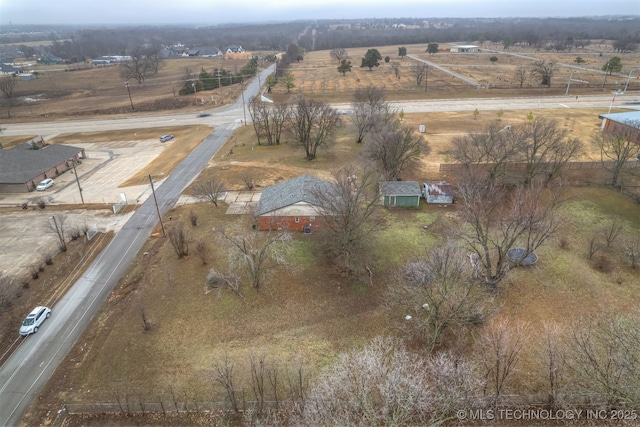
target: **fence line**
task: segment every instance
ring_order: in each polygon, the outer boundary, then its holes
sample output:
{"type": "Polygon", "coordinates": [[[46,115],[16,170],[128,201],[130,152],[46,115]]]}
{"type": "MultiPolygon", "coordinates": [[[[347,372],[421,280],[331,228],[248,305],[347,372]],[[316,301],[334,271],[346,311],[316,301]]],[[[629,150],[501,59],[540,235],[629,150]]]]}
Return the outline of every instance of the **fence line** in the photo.
{"type": "MultiPolygon", "coordinates": [[[[607,166],[613,166],[614,162],[610,161],[603,162],[601,161],[592,161],[588,162],[568,162],[562,168],[571,170],[582,169],[603,169],[607,166]]],[[[439,166],[439,172],[461,172],[467,164],[459,163],[448,163],[444,164],[442,162],[439,166]]],[[[527,163],[515,162],[510,163],[505,163],[503,170],[506,171],[525,171],[527,167],[527,163]]],[[[636,160],[632,160],[627,162],[625,167],[630,168],[640,167],[640,161],[636,160]]],[[[484,164],[473,165],[475,166],[491,166],[491,163],[486,163],[484,164]]],[[[542,165],[551,165],[550,163],[542,165]]]]}
{"type": "MultiPolygon", "coordinates": [[[[216,411],[233,411],[232,406],[229,402],[222,401],[208,402],[186,401],[179,402],[175,401],[145,401],[141,399],[131,399],[127,401],[110,402],[65,403],[59,411],[56,419],[67,415],[116,414],[138,415],[153,414],[177,414],[200,413],[216,411]]],[[[607,406],[611,402],[602,395],[586,394],[560,394],[555,397],[555,403],[550,403],[550,396],[546,394],[524,395],[502,395],[498,400],[497,408],[565,408],[578,407],[583,409],[602,408],[607,406]]],[[[279,401],[242,401],[240,407],[241,412],[258,409],[276,409],[280,407],[286,408],[297,403],[291,399],[279,401]]],[[[492,407],[496,396],[479,396],[459,403],[467,409],[492,407]]]]}

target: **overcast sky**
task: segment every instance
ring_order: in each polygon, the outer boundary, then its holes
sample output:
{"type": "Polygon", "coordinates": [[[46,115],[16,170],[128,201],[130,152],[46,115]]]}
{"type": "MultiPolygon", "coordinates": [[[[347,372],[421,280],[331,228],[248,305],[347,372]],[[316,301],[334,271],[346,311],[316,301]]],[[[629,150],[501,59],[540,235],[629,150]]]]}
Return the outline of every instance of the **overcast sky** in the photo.
{"type": "Polygon", "coordinates": [[[283,21],[302,19],[348,18],[422,17],[427,18],[450,17],[561,17],[617,15],[640,15],[640,0],[394,0],[171,0],[0,0],[0,24],[4,26],[11,23],[15,25],[26,24],[211,24],[244,22],[283,21]]]}

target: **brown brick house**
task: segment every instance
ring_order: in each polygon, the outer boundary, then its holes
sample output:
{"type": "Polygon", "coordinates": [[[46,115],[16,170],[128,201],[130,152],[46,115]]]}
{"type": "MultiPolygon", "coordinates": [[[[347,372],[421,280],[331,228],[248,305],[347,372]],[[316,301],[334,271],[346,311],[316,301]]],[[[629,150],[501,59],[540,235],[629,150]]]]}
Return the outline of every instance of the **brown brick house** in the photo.
{"type": "Polygon", "coordinates": [[[332,184],[327,181],[307,175],[302,175],[265,188],[262,193],[256,209],[257,226],[259,230],[266,230],[281,229],[293,231],[305,231],[305,226],[308,231],[322,227],[323,219],[314,194],[317,191],[324,191],[332,184]]]}
{"type": "Polygon", "coordinates": [[[83,148],[59,144],[44,145],[38,141],[23,144],[12,149],[0,150],[0,193],[17,193],[33,191],[39,182],[47,178],[54,178],[73,167],[74,163],[85,157],[83,148]]]}
{"type": "Polygon", "coordinates": [[[601,130],[608,132],[624,132],[625,134],[629,131],[629,135],[635,135],[637,141],[640,141],[640,111],[632,111],[628,112],[599,115],[599,118],[603,119],[601,130]]]}

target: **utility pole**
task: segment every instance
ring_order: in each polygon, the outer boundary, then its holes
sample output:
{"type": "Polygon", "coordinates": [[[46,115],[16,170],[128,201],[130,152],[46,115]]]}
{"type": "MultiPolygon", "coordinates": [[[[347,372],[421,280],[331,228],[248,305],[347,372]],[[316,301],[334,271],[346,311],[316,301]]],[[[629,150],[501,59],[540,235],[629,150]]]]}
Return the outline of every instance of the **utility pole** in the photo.
{"type": "Polygon", "coordinates": [[[81,188],[75,164],[75,159],[73,162],[73,167],[74,173],[76,180],[82,204],[84,204],[84,202],[82,192],[82,188],[81,188]]]}
{"type": "Polygon", "coordinates": [[[150,174],[149,173],[149,178],[151,186],[153,196],[157,213],[161,227],[163,235],[163,237],[166,237],[165,229],[163,223],[161,215],[159,209],[158,205],[154,186],[152,178],[150,174]]]}
{"type": "Polygon", "coordinates": [[[241,84],[242,86],[241,91],[243,106],[244,124],[245,127],[247,125],[246,120],[246,110],[245,106],[244,89],[244,77],[242,77],[242,80],[241,84]]]}
{"type": "Polygon", "coordinates": [[[132,111],[134,111],[134,106],[132,100],[132,98],[128,81],[125,81],[124,84],[127,89],[132,111]]]}

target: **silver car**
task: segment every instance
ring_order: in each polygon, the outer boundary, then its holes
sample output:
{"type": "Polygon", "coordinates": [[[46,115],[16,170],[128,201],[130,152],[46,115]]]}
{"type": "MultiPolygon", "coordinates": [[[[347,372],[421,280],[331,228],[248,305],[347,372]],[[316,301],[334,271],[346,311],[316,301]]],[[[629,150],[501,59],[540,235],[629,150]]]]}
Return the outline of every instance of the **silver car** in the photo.
{"type": "Polygon", "coordinates": [[[32,334],[37,332],[39,327],[45,320],[51,316],[51,309],[43,306],[39,306],[34,308],[30,314],[26,317],[19,331],[20,335],[25,336],[32,334]]]}
{"type": "Polygon", "coordinates": [[[42,181],[37,185],[36,190],[39,191],[44,191],[54,185],[54,180],[50,178],[49,178],[42,181]]]}

